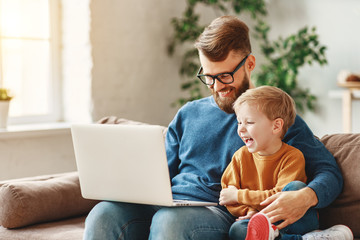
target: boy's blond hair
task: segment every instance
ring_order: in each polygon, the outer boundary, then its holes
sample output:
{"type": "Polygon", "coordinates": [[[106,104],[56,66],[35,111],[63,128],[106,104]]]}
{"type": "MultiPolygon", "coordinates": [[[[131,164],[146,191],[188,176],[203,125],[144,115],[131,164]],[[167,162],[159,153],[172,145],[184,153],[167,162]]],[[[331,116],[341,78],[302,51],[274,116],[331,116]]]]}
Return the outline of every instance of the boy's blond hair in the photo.
{"type": "Polygon", "coordinates": [[[260,87],[249,89],[240,96],[238,98],[233,105],[234,112],[237,113],[238,107],[244,103],[256,106],[258,110],[267,116],[269,120],[274,120],[280,117],[284,121],[282,134],[280,138],[283,138],[289,127],[295,122],[296,112],[294,100],[285,92],[277,87],[269,86],[260,86],[260,87]]]}

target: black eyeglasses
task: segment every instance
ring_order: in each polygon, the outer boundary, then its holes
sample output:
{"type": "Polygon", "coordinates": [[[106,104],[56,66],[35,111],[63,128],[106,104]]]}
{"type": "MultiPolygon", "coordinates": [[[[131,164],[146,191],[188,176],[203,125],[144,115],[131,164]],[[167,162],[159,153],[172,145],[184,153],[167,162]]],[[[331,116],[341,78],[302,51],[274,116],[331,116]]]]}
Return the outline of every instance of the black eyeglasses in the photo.
{"type": "Polygon", "coordinates": [[[197,77],[205,84],[210,86],[214,84],[216,79],[220,82],[224,84],[229,84],[234,82],[234,78],[233,76],[245,63],[248,57],[251,53],[249,53],[237,66],[233,72],[228,72],[216,74],[217,75],[200,74],[203,70],[202,65],[200,68],[198,72],[197,77]]]}

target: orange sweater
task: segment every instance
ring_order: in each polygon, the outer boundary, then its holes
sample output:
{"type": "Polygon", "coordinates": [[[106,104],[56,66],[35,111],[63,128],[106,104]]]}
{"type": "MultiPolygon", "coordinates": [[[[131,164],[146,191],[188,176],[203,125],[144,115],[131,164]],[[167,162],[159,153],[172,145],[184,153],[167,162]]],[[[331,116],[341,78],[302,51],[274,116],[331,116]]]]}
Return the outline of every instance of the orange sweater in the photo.
{"type": "Polygon", "coordinates": [[[301,151],[285,143],[283,143],[279,151],[272,155],[266,156],[261,156],[257,153],[251,154],[248,150],[246,146],[242,147],[238,151],[234,153],[232,160],[224,172],[221,180],[222,188],[227,188],[230,184],[238,188],[238,204],[229,206],[226,206],[230,213],[237,217],[246,215],[248,211],[259,211],[264,207],[260,207],[260,203],[270,196],[281,191],[283,187],[292,181],[297,180],[304,182],[307,180],[305,173],[305,160],[301,151]]]}

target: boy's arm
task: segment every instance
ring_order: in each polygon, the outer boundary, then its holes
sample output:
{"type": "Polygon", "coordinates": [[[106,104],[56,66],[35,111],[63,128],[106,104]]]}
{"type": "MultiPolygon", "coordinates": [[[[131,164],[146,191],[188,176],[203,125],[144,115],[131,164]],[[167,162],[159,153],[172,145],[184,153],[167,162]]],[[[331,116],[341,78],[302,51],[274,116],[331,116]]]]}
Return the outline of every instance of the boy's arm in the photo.
{"type": "Polygon", "coordinates": [[[238,217],[242,216],[246,216],[250,212],[256,210],[247,205],[239,204],[237,201],[237,191],[240,187],[240,165],[238,159],[241,158],[242,153],[239,149],[234,155],[231,161],[225,170],[222,176],[221,183],[223,189],[220,194],[219,203],[221,205],[225,205],[229,212],[234,216],[238,217]],[[229,204],[229,202],[230,201],[233,203],[229,204]],[[224,193],[227,192],[227,194],[224,193]]]}
{"type": "Polygon", "coordinates": [[[226,206],[226,207],[230,213],[234,216],[238,218],[238,220],[246,219],[250,218],[250,216],[254,215],[254,213],[258,212],[257,210],[252,208],[252,207],[246,205],[236,204],[238,205],[226,206]]]}

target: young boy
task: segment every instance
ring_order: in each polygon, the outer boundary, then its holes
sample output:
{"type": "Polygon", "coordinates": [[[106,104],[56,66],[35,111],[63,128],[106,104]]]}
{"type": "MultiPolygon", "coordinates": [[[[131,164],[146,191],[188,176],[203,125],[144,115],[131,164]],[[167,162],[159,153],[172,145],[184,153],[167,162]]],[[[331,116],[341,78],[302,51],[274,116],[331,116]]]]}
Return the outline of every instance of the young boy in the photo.
{"type": "MultiPolygon", "coordinates": [[[[279,235],[279,231],[264,214],[258,213],[263,207],[259,204],[270,196],[281,191],[297,190],[306,186],[305,161],[301,151],[283,142],[282,139],[290,126],[294,123],[296,112],[293,99],[286,93],[279,88],[268,86],[264,86],[253,89],[249,89],[238,98],[233,105],[238,120],[238,133],[245,145],[234,154],[231,162],[223,173],[222,180],[222,189],[219,201],[221,205],[225,205],[231,214],[238,218],[236,222],[231,226],[229,234],[230,238],[251,239],[274,239],[279,235]]],[[[319,227],[316,210],[310,208],[303,218],[280,231],[281,238],[302,239],[300,236],[319,227]]]]}

